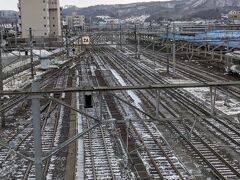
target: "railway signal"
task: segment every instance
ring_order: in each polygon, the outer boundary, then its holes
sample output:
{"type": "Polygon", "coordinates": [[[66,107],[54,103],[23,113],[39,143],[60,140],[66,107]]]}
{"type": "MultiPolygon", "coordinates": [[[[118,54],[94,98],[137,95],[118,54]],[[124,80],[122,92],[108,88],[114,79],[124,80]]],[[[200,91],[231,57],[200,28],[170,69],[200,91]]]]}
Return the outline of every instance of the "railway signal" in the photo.
{"type": "Polygon", "coordinates": [[[93,108],[92,99],[92,95],[87,95],[86,93],[85,98],[85,106],[84,106],[86,109],[91,108],[93,108]]]}

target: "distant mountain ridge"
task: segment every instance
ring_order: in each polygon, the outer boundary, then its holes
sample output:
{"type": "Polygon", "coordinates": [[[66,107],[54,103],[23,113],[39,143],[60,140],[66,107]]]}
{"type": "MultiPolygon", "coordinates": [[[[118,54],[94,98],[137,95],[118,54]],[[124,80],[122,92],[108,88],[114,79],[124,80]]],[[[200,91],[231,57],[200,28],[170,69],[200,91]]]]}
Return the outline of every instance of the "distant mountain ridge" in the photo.
{"type": "MultiPolygon", "coordinates": [[[[181,20],[183,19],[188,20],[194,18],[211,19],[215,19],[220,18],[222,13],[226,13],[232,10],[240,10],[240,0],[174,0],[170,1],[163,1],[143,2],[127,4],[119,5],[99,5],[83,8],[79,8],[75,6],[67,6],[63,10],[63,16],[70,15],[74,12],[76,12],[79,14],[85,15],[88,20],[92,18],[93,21],[96,16],[109,16],[115,18],[126,19],[134,16],[149,15],[148,21],[150,20],[154,20],[156,21],[166,19],[177,19],[181,20]]],[[[13,11],[2,10],[0,13],[0,23],[11,22],[17,22],[17,12],[13,11]]]]}
{"type": "Polygon", "coordinates": [[[226,13],[231,10],[240,10],[240,0],[173,0],[171,1],[167,1],[165,2],[161,1],[147,2],[118,5],[101,5],[93,6],[85,8],[70,7],[63,10],[63,15],[69,15],[74,11],[87,17],[93,18],[97,16],[109,16],[117,18],[127,18],[133,16],[138,16],[146,14],[150,15],[149,19],[155,19],[153,20],[164,19],[187,19],[196,18],[211,19],[220,18],[222,13],[226,13]]]}

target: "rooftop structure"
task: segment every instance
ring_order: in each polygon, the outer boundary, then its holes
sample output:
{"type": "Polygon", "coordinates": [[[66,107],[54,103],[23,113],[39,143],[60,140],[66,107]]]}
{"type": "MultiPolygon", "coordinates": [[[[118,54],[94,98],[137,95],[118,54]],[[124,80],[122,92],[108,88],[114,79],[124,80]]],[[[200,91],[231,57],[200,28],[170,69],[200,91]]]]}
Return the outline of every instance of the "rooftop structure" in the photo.
{"type": "Polygon", "coordinates": [[[239,43],[240,35],[240,31],[232,30],[212,30],[214,31],[203,32],[186,35],[187,34],[182,35],[184,34],[174,33],[176,34],[171,33],[162,35],[162,37],[173,39],[171,38],[175,38],[175,40],[192,42],[197,43],[207,43],[213,45],[220,45],[228,47],[239,48],[240,46],[240,41],[239,43]]]}

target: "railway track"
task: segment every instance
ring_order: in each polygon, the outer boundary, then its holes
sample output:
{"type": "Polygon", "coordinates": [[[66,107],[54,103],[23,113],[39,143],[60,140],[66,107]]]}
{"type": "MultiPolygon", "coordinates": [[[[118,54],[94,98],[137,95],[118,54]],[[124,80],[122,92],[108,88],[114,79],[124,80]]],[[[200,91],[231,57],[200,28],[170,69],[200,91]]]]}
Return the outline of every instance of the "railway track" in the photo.
{"type": "MultiPolygon", "coordinates": [[[[114,152],[111,141],[111,136],[109,133],[105,128],[99,127],[87,134],[89,135],[84,136],[84,140],[85,162],[85,173],[86,179],[121,179],[121,173],[120,169],[117,165],[118,163],[116,158],[114,152]]],[[[87,121],[85,125],[83,126],[86,128],[90,128],[90,124],[89,120],[85,120],[87,121]]]]}
{"type": "MultiPolygon", "coordinates": [[[[49,114],[45,121],[43,121],[42,130],[42,147],[43,153],[47,153],[49,151],[53,148],[57,146],[58,142],[58,140],[56,137],[57,134],[60,134],[60,130],[61,130],[59,126],[61,126],[63,121],[64,106],[60,105],[61,104],[52,103],[53,109],[49,114]]],[[[51,179],[53,175],[54,165],[55,164],[51,164],[51,159],[55,158],[54,157],[50,157],[43,165],[44,165],[43,176],[47,179],[51,179]]],[[[67,87],[68,73],[68,71],[62,71],[60,75],[57,80],[55,87],[58,88],[63,87],[67,87]]],[[[34,164],[30,163],[29,163],[26,171],[25,171],[23,179],[30,179],[35,178],[35,168],[34,164]]],[[[52,95],[56,98],[64,98],[65,95],[62,93],[62,94],[52,95]]],[[[34,137],[31,137],[30,141],[34,140],[32,138],[34,137]]]]}
{"type": "MultiPolygon", "coordinates": [[[[191,113],[196,115],[197,116],[206,115],[212,118],[202,118],[202,120],[205,124],[209,126],[215,130],[215,132],[219,133],[224,137],[226,138],[225,142],[232,142],[235,149],[236,148],[238,151],[240,146],[239,142],[240,134],[238,131],[238,128],[237,128],[231,124],[223,121],[225,120],[212,116],[210,112],[209,114],[209,110],[200,105],[201,104],[193,103],[194,99],[190,97],[190,99],[184,98],[185,94],[184,94],[180,91],[174,91],[173,93],[169,91],[168,92],[169,94],[180,102],[191,111],[191,113]]],[[[142,66],[141,71],[145,71],[148,75],[149,74],[151,73],[147,72],[142,66]]],[[[159,78],[155,75],[153,74],[149,76],[154,76],[155,79],[159,78]]],[[[161,80],[161,83],[168,83],[167,81],[161,80]]],[[[155,83],[154,81],[151,83],[155,83]]]]}
{"type": "MultiPolygon", "coordinates": [[[[218,145],[214,143],[207,137],[202,134],[201,128],[205,127],[211,132],[226,142],[231,142],[233,149],[238,153],[240,145],[240,137],[239,128],[219,118],[213,117],[207,108],[203,107],[199,102],[193,102],[195,98],[188,96],[186,97],[187,93],[179,90],[167,90],[160,95],[161,99],[159,116],[162,118],[171,118],[175,119],[181,117],[181,112],[186,110],[191,114],[197,116],[206,115],[210,118],[201,118],[201,124],[195,127],[195,122],[190,118],[184,121],[174,120],[163,123],[166,128],[170,129],[173,135],[179,138],[184,146],[197,160],[199,165],[207,166],[213,175],[219,179],[240,179],[240,167],[230,157],[222,152],[218,145]]],[[[121,142],[126,146],[131,142],[134,148],[125,147],[127,151],[127,155],[129,159],[127,165],[134,169],[136,177],[142,179],[140,175],[143,172],[145,179],[186,179],[193,178],[184,165],[177,157],[172,148],[154,123],[150,122],[135,122],[130,120],[129,128],[124,124],[118,126],[123,131],[121,135],[121,142]],[[134,163],[133,157],[128,149],[135,150],[133,139],[138,149],[135,156],[139,156],[145,167],[137,168],[137,166],[128,164],[129,162],[134,163]],[[130,132],[131,135],[122,135],[130,132]]],[[[111,84],[130,85],[135,85],[151,83],[169,83],[160,77],[157,71],[155,73],[150,65],[143,62],[138,62],[122,54],[107,48],[101,48],[98,52],[94,51],[89,57],[85,65],[78,67],[81,78],[81,86],[94,86],[111,84]]],[[[84,175],[86,179],[125,179],[132,176],[123,172],[122,164],[116,156],[115,141],[112,135],[112,124],[107,124],[96,128],[83,136],[84,150],[84,175]]],[[[46,152],[56,146],[59,139],[57,136],[60,132],[64,109],[62,105],[57,105],[50,101],[41,111],[45,113],[42,127],[43,147],[43,151],[46,152]]],[[[35,178],[34,171],[34,165],[25,160],[20,161],[20,157],[9,151],[2,149],[0,153],[0,162],[4,162],[9,168],[13,164],[17,164],[8,171],[4,178],[9,178],[16,177],[20,179],[31,179],[35,178]]],[[[103,97],[103,121],[114,118],[120,121],[131,113],[133,119],[143,119],[142,115],[135,110],[131,110],[120,102],[116,103],[114,99],[111,95],[106,93],[103,97]]],[[[155,92],[148,90],[146,91],[138,91],[119,93],[117,94],[123,98],[131,101],[134,105],[155,114],[155,92]]],[[[15,141],[13,145],[16,149],[23,150],[27,148],[31,155],[33,147],[32,136],[32,129],[29,125],[25,125],[19,132],[13,132],[9,142],[13,140],[15,141]]],[[[217,79],[215,75],[210,77],[210,74],[206,73],[201,77],[196,77],[204,71],[193,74],[196,69],[190,72],[178,66],[181,75],[190,77],[199,82],[205,76],[207,81],[217,79]]],[[[44,176],[48,179],[52,179],[54,176],[55,161],[56,155],[44,163],[44,176]]],[[[42,87],[47,87],[58,75],[57,87],[63,87],[67,83],[63,81],[66,77],[67,66],[62,69],[62,77],[57,73],[42,84],[42,87]]],[[[93,125],[93,121],[86,117],[80,116],[83,123],[83,128],[86,129],[93,125]]],[[[96,109],[87,109],[86,112],[93,116],[99,116],[99,106],[95,105],[96,109]]],[[[6,110],[10,110],[15,104],[20,102],[18,98],[9,100],[10,106],[5,106],[6,110]]],[[[99,105],[99,100],[94,93],[94,103],[99,105]]],[[[52,94],[58,99],[66,95],[52,94]]],[[[157,58],[156,56],[147,54],[148,57],[157,58]]],[[[82,101],[79,107],[83,108],[84,104],[82,101]]],[[[233,94],[238,92],[235,88],[233,94]]],[[[83,93],[80,98],[83,99],[83,93]]],[[[0,163],[0,166],[5,164],[0,163]]]]}
{"type": "MultiPolygon", "coordinates": [[[[60,130],[59,126],[61,126],[61,121],[58,119],[61,119],[63,114],[64,109],[55,103],[49,100],[47,104],[48,105],[44,105],[41,111],[41,115],[43,120],[42,130],[43,140],[43,151],[47,151],[57,145],[56,142],[57,141],[56,136],[57,133],[60,134],[59,130],[60,130]]],[[[14,178],[16,177],[20,179],[30,179],[35,177],[34,172],[34,168],[33,164],[15,154],[9,154],[9,150],[4,149],[2,148],[0,153],[3,161],[0,162],[4,161],[3,166],[10,169],[4,173],[0,173],[3,178],[14,178]],[[15,165],[11,168],[8,167],[13,164],[15,165]]],[[[31,117],[29,117],[29,122],[22,126],[22,130],[17,132],[13,131],[8,142],[14,141],[14,149],[22,152],[27,151],[30,153],[26,156],[33,156],[32,151],[33,153],[33,144],[32,127],[30,123],[31,121],[31,117]]],[[[50,78],[48,82],[54,83],[54,79],[58,78],[57,82],[55,82],[55,87],[61,87],[66,86],[67,73],[66,68],[62,68],[65,70],[58,71],[52,74],[49,74],[49,78],[50,78]]],[[[45,165],[45,170],[44,172],[45,176],[51,176],[51,167],[54,167],[48,160],[45,165]]],[[[43,88],[50,85],[46,83],[41,83],[41,88],[43,88]]],[[[13,106],[18,107],[18,104],[13,106]]],[[[23,98],[21,97],[15,97],[18,98],[23,98]]]]}
{"type": "MultiPolygon", "coordinates": [[[[151,178],[151,174],[147,172],[146,168],[145,168],[143,163],[138,154],[135,150],[138,148],[136,144],[134,139],[129,137],[127,127],[125,123],[117,123],[114,127],[120,131],[121,132],[117,133],[119,137],[118,138],[120,142],[120,144],[124,144],[118,149],[122,148],[123,152],[119,153],[124,155],[121,158],[125,161],[124,166],[125,166],[126,176],[130,179],[141,179],[143,180],[151,178]],[[131,171],[135,173],[134,177],[128,172],[132,172],[131,171]],[[130,169],[127,172],[126,169],[130,169]]],[[[123,112],[126,117],[128,114],[124,108],[121,104],[122,103],[116,103],[113,98],[111,94],[105,93],[104,98],[107,104],[109,110],[111,114],[111,119],[115,119],[116,121],[124,119],[122,114],[123,112]]],[[[108,84],[104,77],[108,77],[108,75],[104,76],[102,71],[98,70],[95,71],[96,75],[97,81],[101,86],[108,86],[108,84]]],[[[99,65],[99,62],[97,62],[97,69],[101,69],[99,65]]]]}
{"type": "MultiPolygon", "coordinates": [[[[140,123],[132,122],[131,127],[138,138],[142,144],[145,153],[143,153],[142,158],[146,161],[144,162],[148,162],[148,166],[147,170],[150,178],[157,179],[186,179],[188,176],[187,172],[171,151],[171,150],[168,145],[164,138],[161,136],[159,132],[151,132],[157,130],[156,126],[152,128],[153,124],[147,124],[143,122],[140,123]]],[[[139,115],[138,118],[140,118],[139,115]]]]}
{"type": "MultiPolygon", "coordinates": [[[[83,136],[84,154],[84,175],[85,179],[124,179],[125,175],[121,169],[119,160],[116,158],[116,154],[114,146],[115,143],[112,137],[111,133],[111,129],[109,129],[109,125],[103,125],[94,129],[88,133],[83,136]]],[[[80,85],[85,86],[94,84],[97,85],[97,80],[93,76],[90,66],[86,64],[81,64],[80,69],[78,69],[80,76],[80,85]]],[[[80,115],[83,129],[87,129],[93,125],[93,121],[90,119],[80,115]]],[[[103,100],[103,121],[111,118],[109,111],[105,102],[103,100]]],[[[94,108],[89,109],[85,109],[86,113],[87,113],[93,116],[99,116],[99,106],[95,106],[94,108]]],[[[93,99],[95,105],[99,103],[99,100],[95,95],[93,99]]],[[[80,105],[81,108],[85,108],[83,102],[81,102],[80,105]]],[[[81,95],[80,99],[84,99],[81,95]]]]}
{"type": "MultiPolygon", "coordinates": [[[[194,99],[190,97],[190,99],[184,98],[187,96],[180,91],[175,91],[173,92],[167,91],[168,93],[169,94],[180,102],[186,107],[191,111],[191,113],[196,115],[197,116],[205,115],[210,117],[212,118],[202,118],[202,121],[209,126],[215,130],[215,133],[220,133],[226,138],[227,138],[226,142],[231,142],[233,143],[235,148],[239,149],[240,144],[239,143],[240,133],[238,133],[238,128],[234,127],[232,124],[225,122],[221,119],[213,116],[208,112],[210,111],[199,104],[195,103],[193,103],[194,99]]],[[[141,71],[145,71],[147,74],[151,74],[149,72],[142,68],[141,67],[141,71]]],[[[153,74],[149,76],[151,77],[152,75],[156,80],[159,77],[153,74]]],[[[167,81],[161,80],[161,83],[168,83],[167,81]]],[[[152,81],[152,83],[156,83],[156,81],[152,81]]]]}
{"type": "MultiPolygon", "coordinates": [[[[239,176],[238,172],[237,174],[238,170],[235,166],[235,168],[231,168],[231,166],[228,166],[229,176],[235,177],[235,178],[239,176]],[[232,174],[229,173],[231,170],[232,174]]],[[[131,78],[130,79],[135,79],[133,78],[138,76],[140,76],[137,74],[135,73],[137,75],[134,75],[134,72],[132,71],[131,70],[131,75],[128,76],[131,76],[131,78]],[[132,76],[134,76],[135,77],[132,77],[132,76]]],[[[227,173],[225,174],[223,173],[227,170],[223,170],[223,172],[221,178],[228,178],[227,173]]],[[[218,174],[221,174],[221,172],[219,173],[220,170],[218,169],[219,171],[215,170],[213,171],[217,174],[219,175],[217,176],[221,176],[218,174]]],[[[122,58],[118,57],[118,61],[116,61],[113,63],[120,63],[119,60],[122,58]]],[[[129,69],[134,69],[136,72],[136,65],[135,63],[135,67],[134,65],[132,68],[129,69]]],[[[125,69],[119,65],[118,69],[125,69]]],[[[140,72],[143,73],[143,72],[142,68],[141,71],[139,69],[139,73],[140,75],[140,72]]],[[[110,53],[106,55],[109,57],[111,57],[110,53]]],[[[211,163],[209,163],[206,161],[209,166],[211,166],[211,163]]],[[[146,77],[148,77],[150,76],[146,74],[145,78],[146,77]]],[[[222,166],[224,164],[223,160],[222,162],[222,166]]],[[[152,78],[154,77],[151,78],[153,79],[156,77],[152,78]]],[[[135,80],[138,81],[140,80],[135,80]]],[[[127,79],[129,80],[129,78],[127,79]]],[[[220,165],[219,163],[218,165],[220,165]]],[[[186,132],[186,129],[185,130],[186,132]]],[[[197,148],[196,149],[197,151],[197,148]]]]}
{"type": "Polygon", "coordinates": [[[131,127],[134,131],[138,138],[142,144],[146,153],[145,155],[143,152],[142,156],[144,160],[152,163],[149,163],[149,173],[153,178],[154,179],[187,179],[189,176],[184,168],[178,160],[178,159],[172,152],[172,151],[166,141],[160,134],[160,133],[154,125],[155,124],[145,123],[141,123],[132,122],[131,127]],[[150,165],[152,164],[153,166],[150,165]]]}
{"type": "MultiPolygon", "coordinates": [[[[224,77],[224,74],[214,74],[214,72],[212,72],[202,69],[197,66],[192,64],[190,65],[186,63],[179,61],[178,62],[176,65],[176,69],[178,73],[186,77],[188,77],[195,81],[200,82],[214,82],[219,81],[226,82],[230,80],[232,80],[232,78],[229,79],[229,75],[228,77],[224,77]]],[[[151,60],[156,62],[166,67],[167,65],[167,57],[164,55],[160,53],[153,53],[149,50],[144,50],[143,53],[143,55],[147,57],[151,60]]],[[[227,93],[231,95],[239,100],[240,98],[239,93],[240,95],[240,89],[237,87],[229,87],[228,89],[218,88],[222,91],[227,93]]],[[[128,47],[129,49],[134,51],[135,50],[131,47],[128,47]]],[[[170,68],[172,68],[172,64],[170,64],[170,68]]]]}
{"type": "MultiPolygon", "coordinates": [[[[52,86],[58,77],[61,72],[66,71],[69,65],[72,61],[70,61],[72,60],[68,61],[59,66],[59,69],[55,70],[50,70],[42,75],[41,74],[40,87],[42,89],[52,87],[52,86]]],[[[20,102],[22,102],[28,97],[26,96],[14,96],[9,99],[9,100],[5,102],[3,107],[0,109],[4,109],[2,110],[7,111],[14,108],[14,106],[18,106],[20,102]]],[[[28,84],[26,86],[21,89],[28,90],[30,91],[30,86],[32,85],[28,84]]]]}

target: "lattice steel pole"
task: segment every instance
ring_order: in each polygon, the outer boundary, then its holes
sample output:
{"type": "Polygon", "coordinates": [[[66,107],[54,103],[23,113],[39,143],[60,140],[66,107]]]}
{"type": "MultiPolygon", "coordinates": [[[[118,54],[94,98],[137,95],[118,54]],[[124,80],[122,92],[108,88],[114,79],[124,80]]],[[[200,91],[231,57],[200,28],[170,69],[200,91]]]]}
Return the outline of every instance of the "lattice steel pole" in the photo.
{"type": "Polygon", "coordinates": [[[173,50],[172,48],[173,58],[173,74],[175,75],[176,68],[175,70],[176,62],[176,48],[175,33],[175,24],[173,24],[173,48],[172,46],[173,50]]]}
{"type": "Polygon", "coordinates": [[[66,39],[66,54],[68,60],[69,57],[69,29],[67,25],[65,37],[66,39]]]}
{"type": "Polygon", "coordinates": [[[138,35],[137,44],[138,42],[137,47],[137,58],[140,59],[140,33],[138,29],[138,35]]]}
{"type": "MultiPolygon", "coordinates": [[[[42,153],[42,149],[41,130],[41,124],[40,105],[40,96],[38,95],[33,95],[32,98],[32,105],[33,123],[33,127],[34,145],[34,152],[35,160],[34,158],[35,170],[36,180],[43,180],[43,170],[42,153]]],[[[39,81],[38,79],[34,79],[32,85],[32,92],[39,92],[40,90],[39,81]]]]}
{"type": "Polygon", "coordinates": [[[120,23],[120,48],[122,51],[122,25],[120,23]]]}
{"type": "Polygon", "coordinates": [[[33,45],[32,32],[32,28],[29,28],[29,32],[30,44],[30,50],[31,64],[31,79],[34,79],[34,70],[33,55],[33,45]]]}
{"type": "Polygon", "coordinates": [[[160,98],[159,94],[159,90],[157,88],[156,93],[156,119],[159,119],[159,98],[160,98]]]}
{"type": "Polygon", "coordinates": [[[102,123],[103,119],[103,93],[101,90],[99,93],[99,97],[100,111],[99,115],[100,117],[99,118],[102,123]]]}
{"type": "MultiPolygon", "coordinates": [[[[0,91],[3,91],[4,90],[3,81],[3,66],[2,57],[3,41],[3,35],[1,30],[0,32],[0,91]]],[[[0,126],[1,127],[5,127],[5,114],[3,110],[0,115],[1,115],[0,126]]],[[[1,98],[0,101],[0,105],[3,106],[4,104],[3,97],[0,97],[1,98]]]]}
{"type": "Polygon", "coordinates": [[[137,25],[135,24],[134,36],[135,48],[135,58],[137,58],[138,49],[138,45],[137,42],[138,44],[137,37],[137,25]]]}
{"type": "Polygon", "coordinates": [[[169,24],[167,24],[166,32],[167,36],[167,73],[169,73],[169,24]]]}

